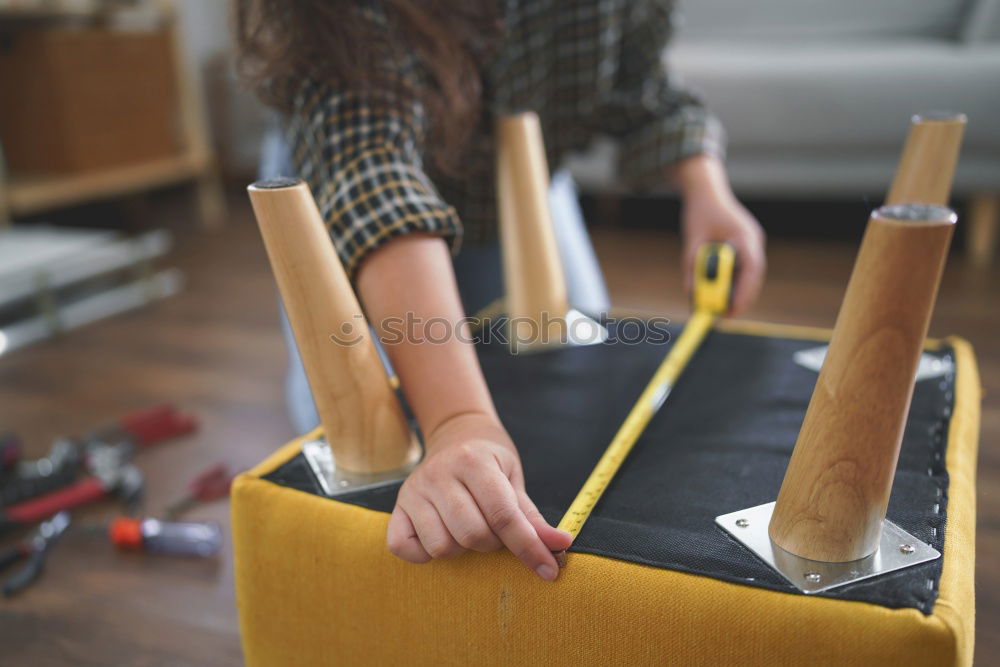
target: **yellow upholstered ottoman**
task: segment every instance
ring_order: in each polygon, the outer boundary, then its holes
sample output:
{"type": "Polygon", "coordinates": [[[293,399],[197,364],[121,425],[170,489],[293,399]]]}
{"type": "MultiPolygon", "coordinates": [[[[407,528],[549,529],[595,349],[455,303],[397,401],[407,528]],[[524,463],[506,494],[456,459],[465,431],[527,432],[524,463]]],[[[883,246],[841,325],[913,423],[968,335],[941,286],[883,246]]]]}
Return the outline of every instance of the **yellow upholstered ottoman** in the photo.
{"type": "MultiPolygon", "coordinates": [[[[725,323],[709,336],[583,529],[557,582],[545,584],[506,552],[468,555],[418,566],[396,559],[386,550],[385,533],[398,482],[327,498],[300,455],[301,440],[293,441],[237,480],[232,494],[237,592],[244,652],[249,665],[512,664],[608,665],[835,664],[970,665],[974,627],[974,491],[980,387],[970,346],[957,338],[929,344],[927,355],[935,372],[917,382],[887,518],[943,553],[940,559],[815,595],[802,594],[714,524],[714,516],[774,500],[816,379],[815,372],[796,362],[796,354],[816,348],[829,332],[789,327],[725,323]]],[[[480,359],[502,418],[522,452],[529,492],[550,521],[558,521],[668,346],[647,343],[589,346],[514,358],[499,345],[480,345],[480,359]]]]}

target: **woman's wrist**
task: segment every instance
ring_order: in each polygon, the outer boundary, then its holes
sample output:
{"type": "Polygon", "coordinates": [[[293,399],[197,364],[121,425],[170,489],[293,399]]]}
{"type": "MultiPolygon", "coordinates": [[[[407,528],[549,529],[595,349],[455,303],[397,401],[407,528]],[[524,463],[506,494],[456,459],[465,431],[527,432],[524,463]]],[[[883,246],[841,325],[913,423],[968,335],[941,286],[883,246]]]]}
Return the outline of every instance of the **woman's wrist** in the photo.
{"type": "Polygon", "coordinates": [[[499,443],[509,442],[509,438],[495,411],[487,409],[475,409],[458,412],[446,417],[431,428],[425,435],[425,447],[429,455],[434,452],[437,442],[463,441],[465,436],[472,440],[488,437],[499,443]]]}
{"type": "Polygon", "coordinates": [[[734,198],[724,166],[720,159],[710,154],[699,154],[684,159],[675,165],[672,175],[684,201],[688,202],[699,200],[725,201],[734,198]]]}
{"type": "Polygon", "coordinates": [[[452,268],[449,250],[442,239],[424,234],[409,234],[391,240],[372,253],[360,267],[357,279],[358,289],[373,324],[386,341],[385,348],[408,401],[429,446],[436,441],[445,441],[441,434],[479,431],[505,434],[497,416],[468,331],[452,268]],[[405,335],[399,338],[399,331],[390,329],[389,323],[408,322],[405,335]]]}

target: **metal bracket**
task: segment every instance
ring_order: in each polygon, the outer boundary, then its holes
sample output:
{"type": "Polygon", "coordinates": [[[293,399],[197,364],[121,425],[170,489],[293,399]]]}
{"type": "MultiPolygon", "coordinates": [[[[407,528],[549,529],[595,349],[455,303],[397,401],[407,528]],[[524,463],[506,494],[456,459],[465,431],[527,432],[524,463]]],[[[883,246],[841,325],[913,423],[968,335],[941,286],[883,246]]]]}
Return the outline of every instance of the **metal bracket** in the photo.
{"type": "Polygon", "coordinates": [[[608,334],[604,326],[595,320],[575,309],[571,308],[565,316],[567,327],[567,338],[570,345],[582,346],[600,344],[607,342],[608,334]]]}
{"type": "MultiPolygon", "coordinates": [[[[915,378],[917,382],[927,379],[944,376],[954,371],[954,363],[950,357],[941,358],[922,352],[915,378]]],[[[822,366],[828,350],[828,346],[825,345],[795,352],[793,358],[798,365],[818,373],[822,366]]]]}
{"type": "Polygon", "coordinates": [[[345,471],[336,467],[331,449],[324,438],[304,441],[300,449],[310,469],[324,493],[330,497],[356,491],[390,485],[405,478],[419,462],[419,458],[412,463],[401,468],[374,474],[364,474],[345,471]]]}
{"type": "Polygon", "coordinates": [[[941,556],[938,551],[888,520],[884,520],[879,548],[874,554],[858,560],[845,562],[825,562],[806,559],[790,553],[773,543],[767,533],[775,502],[770,503],[718,516],[715,521],[723,529],[802,592],[808,594],[817,593],[937,559],[941,556]]]}
{"type": "MultiPolygon", "coordinates": [[[[597,321],[575,309],[571,308],[562,318],[565,326],[564,335],[557,340],[548,340],[544,338],[539,341],[529,341],[519,346],[511,325],[511,320],[508,318],[505,324],[510,348],[514,354],[532,354],[548,351],[562,347],[572,347],[604,344],[608,339],[608,333],[605,327],[597,321]]],[[[554,322],[560,318],[553,318],[554,322]]]]}

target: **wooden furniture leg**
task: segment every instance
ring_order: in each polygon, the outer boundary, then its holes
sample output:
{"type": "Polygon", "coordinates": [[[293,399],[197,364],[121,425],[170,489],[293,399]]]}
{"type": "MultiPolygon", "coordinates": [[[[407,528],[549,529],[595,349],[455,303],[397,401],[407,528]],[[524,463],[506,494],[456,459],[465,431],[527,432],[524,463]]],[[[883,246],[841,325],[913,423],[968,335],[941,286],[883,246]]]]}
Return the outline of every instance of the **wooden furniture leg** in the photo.
{"type": "Polygon", "coordinates": [[[535,113],[525,112],[499,118],[496,125],[497,149],[497,200],[505,291],[505,305],[509,321],[508,332],[511,348],[514,353],[536,351],[560,345],[589,345],[603,342],[608,337],[604,327],[570,306],[566,273],[561,259],[549,202],[549,174],[539,118],[535,113]]]}
{"type": "Polygon", "coordinates": [[[837,321],[834,333],[789,464],[768,529],[773,542],[792,554],[815,561],[837,562],[852,561],[872,554],[878,547],[917,369],[956,217],[950,209],[920,204],[903,204],[879,208],[870,219],[837,321]]]}
{"type": "Polygon", "coordinates": [[[563,320],[569,310],[568,293],[551,218],[548,199],[549,174],[539,118],[535,113],[527,112],[500,118],[497,122],[497,194],[507,313],[511,322],[510,336],[514,345],[522,350],[541,346],[553,336],[558,340],[559,331],[542,331],[541,327],[563,320]]]}
{"type": "Polygon", "coordinates": [[[885,203],[894,204],[913,202],[943,206],[948,204],[963,134],[967,120],[964,114],[948,112],[917,114],[912,118],[910,128],[897,169],[885,203]]]}
{"type": "Polygon", "coordinates": [[[248,191],[278,286],[299,348],[320,419],[337,467],[355,473],[372,474],[401,469],[418,460],[420,451],[385,372],[359,304],[306,183],[292,179],[277,179],[251,184],[248,191]]]}

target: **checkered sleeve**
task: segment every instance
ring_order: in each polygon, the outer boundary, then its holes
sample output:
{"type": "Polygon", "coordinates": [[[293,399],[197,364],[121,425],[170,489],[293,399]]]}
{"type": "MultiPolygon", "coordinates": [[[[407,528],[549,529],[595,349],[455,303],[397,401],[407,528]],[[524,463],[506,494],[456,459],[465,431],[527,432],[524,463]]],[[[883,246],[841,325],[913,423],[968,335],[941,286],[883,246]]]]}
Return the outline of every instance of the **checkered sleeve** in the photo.
{"type": "Polygon", "coordinates": [[[669,2],[636,2],[631,4],[622,21],[622,33],[609,69],[608,83],[602,94],[595,118],[600,130],[617,138],[620,147],[618,172],[624,181],[644,185],[660,183],[667,168],[686,157],[698,154],[708,154],[725,158],[725,132],[720,122],[709,112],[696,94],[682,84],[679,78],[667,68],[662,54],[673,33],[673,10],[669,2]]]}
{"type": "Polygon", "coordinates": [[[725,134],[721,123],[702,106],[688,104],[643,123],[622,138],[618,160],[618,172],[625,181],[640,184],[654,184],[662,181],[665,171],[672,165],[687,157],[700,154],[714,155],[721,159],[725,158],[725,134]]]}
{"type": "Polygon", "coordinates": [[[456,250],[460,241],[462,229],[456,211],[443,200],[424,171],[421,146],[425,129],[424,113],[418,102],[404,102],[390,93],[354,93],[308,82],[297,95],[285,129],[298,175],[308,183],[347,273],[353,279],[358,267],[367,254],[394,237],[415,232],[424,232],[442,236],[456,250]]]}

